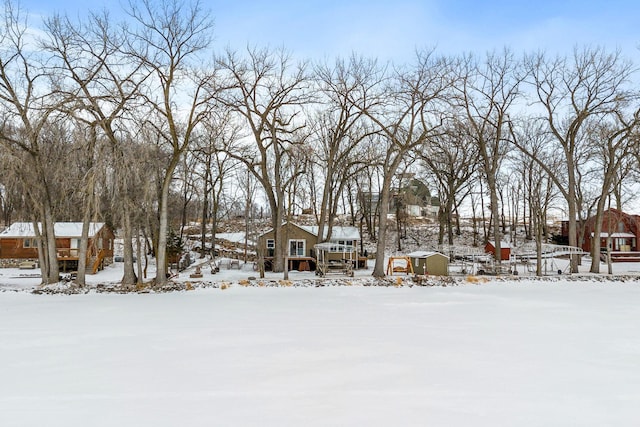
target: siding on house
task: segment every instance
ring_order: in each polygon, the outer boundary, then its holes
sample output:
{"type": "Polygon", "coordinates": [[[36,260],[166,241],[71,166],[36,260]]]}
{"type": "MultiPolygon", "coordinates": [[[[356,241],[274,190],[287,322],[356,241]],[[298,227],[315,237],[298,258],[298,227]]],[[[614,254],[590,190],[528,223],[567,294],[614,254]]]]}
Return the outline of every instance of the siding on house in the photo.
{"type": "MultiPolygon", "coordinates": [[[[17,222],[0,233],[0,260],[12,260],[3,263],[4,267],[21,260],[38,260],[37,244],[33,224],[25,222],[17,222]]],[[[77,261],[79,253],[79,243],[82,233],[82,222],[68,222],[66,223],[55,223],[54,230],[56,238],[56,249],[59,261],[77,261]]],[[[90,262],[100,256],[108,266],[113,260],[113,251],[115,235],[111,229],[103,223],[90,223],[87,253],[87,258],[90,262]]]]}
{"type": "Polygon", "coordinates": [[[599,243],[602,250],[606,251],[609,237],[611,238],[612,252],[635,252],[639,251],[638,242],[640,238],[640,216],[636,215],[628,214],[620,210],[611,208],[603,212],[601,222],[602,226],[599,238],[594,236],[595,222],[595,217],[591,217],[585,221],[582,249],[587,252],[590,252],[594,241],[599,243]]]}
{"type": "MultiPolygon", "coordinates": [[[[284,223],[282,237],[286,242],[285,249],[288,255],[291,269],[294,269],[301,264],[295,260],[304,258],[312,260],[308,268],[315,269],[315,263],[312,259],[318,258],[313,246],[319,243],[318,234],[319,230],[317,226],[311,226],[299,225],[292,223],[284,223]],[[297,242],[303,242],[304,251],[296,252],[292,255],[292,245],[300,244],[297,242]]],[[[332,228],[331,238],[327,241],[342,244],[349,244],[353,247],[357,257],[357,249],[360,239],[360,235],[357,227],[340,226],[336,226],[332,228]]],[[[274,230],[269,230],[261,235],[258,239],[259,249],[263,251],[264,256],[266,260],[271,260],[275,255],[274,230]]],[[[328,260],[339,260],[344,258],[344,253],[337,251],[326,255],[328,260]]],[[[327,230],[325,227],[324,236],[326,237],[327,230]]],[[[300,249],[299,245],[294,248],[300,249]]],[[[270,265],[267,261],[266,265],[270,265]]]]}
{"type": "MultiPolygon", "coordinates": [[[[500,260],[504,261],[510,259],[511,252],[511,248],[509,243],[502,241],[500,243],[501,248],[500,253],[500,260]]],[[[485,246],[485,253],[495,255],[495,249],[496,249],[494,241],[489,241],[485,246]]]]}

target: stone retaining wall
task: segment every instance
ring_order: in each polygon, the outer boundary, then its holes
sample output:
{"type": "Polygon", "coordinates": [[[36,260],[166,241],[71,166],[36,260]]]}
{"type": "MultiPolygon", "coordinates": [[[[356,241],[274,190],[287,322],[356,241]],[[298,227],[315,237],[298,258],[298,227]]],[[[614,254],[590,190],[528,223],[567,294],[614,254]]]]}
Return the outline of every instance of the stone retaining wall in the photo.
{"type": "Polygon", "coordinates": [[[29,259],[0,259],[0,268],[18,268],[21,263],[24,262],[32,262],[36,264],[37,267],[38,263],[38,259],[34,259],[33,258],[29,259]]]}

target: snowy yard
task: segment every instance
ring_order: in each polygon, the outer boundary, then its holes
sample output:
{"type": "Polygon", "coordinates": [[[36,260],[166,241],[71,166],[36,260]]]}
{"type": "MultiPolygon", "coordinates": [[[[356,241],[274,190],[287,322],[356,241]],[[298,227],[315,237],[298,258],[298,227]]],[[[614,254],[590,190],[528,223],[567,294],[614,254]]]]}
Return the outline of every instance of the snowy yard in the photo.
{"type": "Polygon", "coordinates": [[[636,426],[640,415],[640,283],[636,280],[624,282],[566,281],[538,282],[526,281],[440,287],[374,287],[270,288],[233,286],[225,290],[211,288],[161,294],[135,294],[35,295],[25,292],[0,292],[0,426],[410,426],[636,426]]]}

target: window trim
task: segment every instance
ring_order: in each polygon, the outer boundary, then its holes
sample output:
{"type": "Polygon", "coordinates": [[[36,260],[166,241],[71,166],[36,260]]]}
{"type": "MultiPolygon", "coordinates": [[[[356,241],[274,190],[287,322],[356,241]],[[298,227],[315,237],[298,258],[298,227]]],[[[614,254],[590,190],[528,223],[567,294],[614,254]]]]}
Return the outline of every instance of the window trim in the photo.
{"type": "Polygon", "coordinates": [[[288,253],[290,257],[304,257],[306,253],[306,240],[302,239],[289,239],[288,249],[288,253]],[[299,246],[296,245],[296,252],[294,255],[292,252],[292,244],[293,242],[300,243],[302,243],[302,254],[299,253],[299,246]]]}

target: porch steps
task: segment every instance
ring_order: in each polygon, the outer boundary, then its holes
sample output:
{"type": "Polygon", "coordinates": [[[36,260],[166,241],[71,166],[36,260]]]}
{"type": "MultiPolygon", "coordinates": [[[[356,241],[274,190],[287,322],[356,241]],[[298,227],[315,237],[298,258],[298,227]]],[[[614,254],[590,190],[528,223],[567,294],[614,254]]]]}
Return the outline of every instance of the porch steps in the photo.
{"type": "Polygon", "coordinates": [[[92,274],[96,274],[99,269],[105,257],[105,250],[101,249],[98,254],[92,266],[91,273],[92,274]]]}

